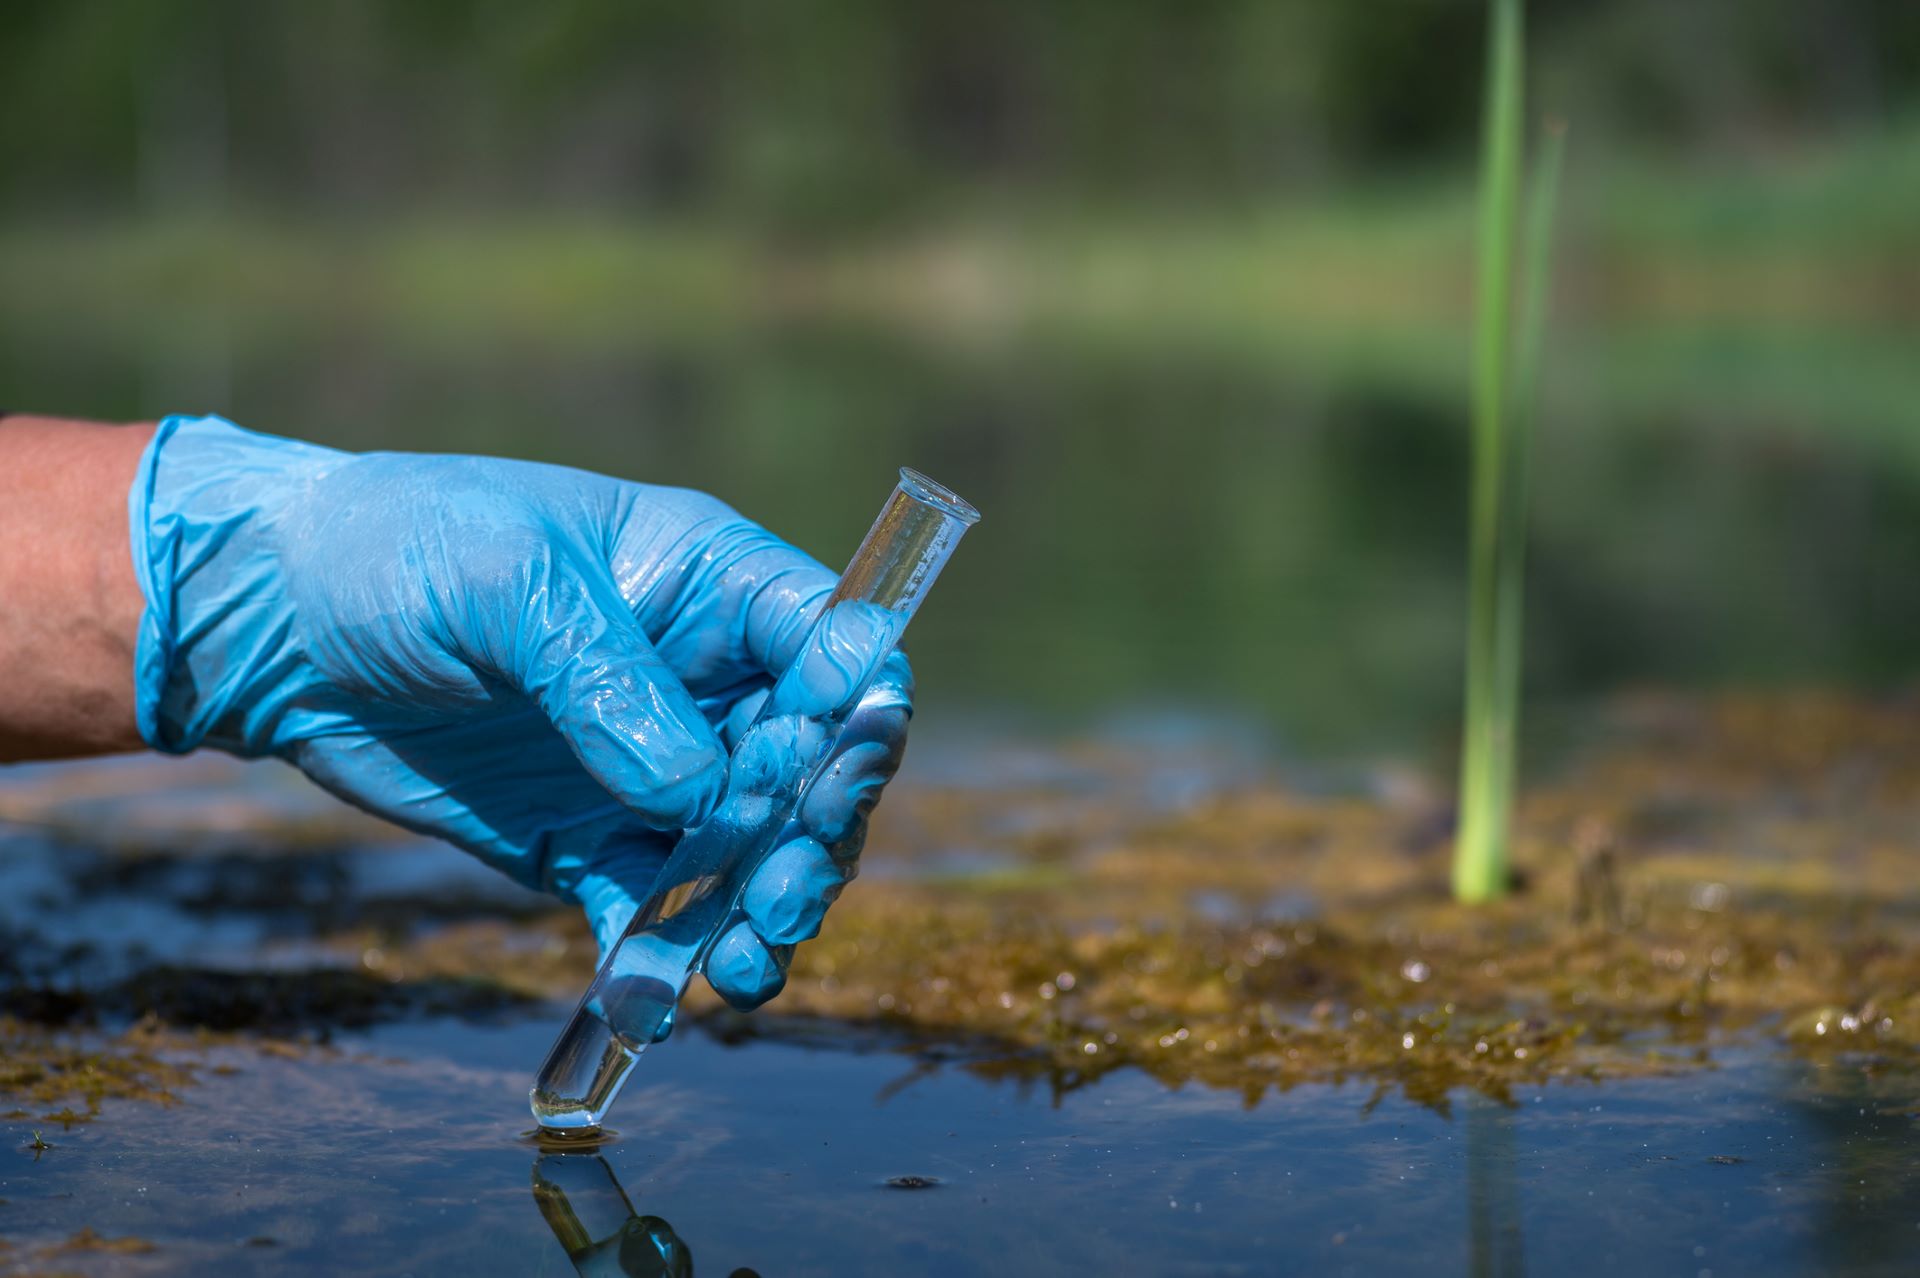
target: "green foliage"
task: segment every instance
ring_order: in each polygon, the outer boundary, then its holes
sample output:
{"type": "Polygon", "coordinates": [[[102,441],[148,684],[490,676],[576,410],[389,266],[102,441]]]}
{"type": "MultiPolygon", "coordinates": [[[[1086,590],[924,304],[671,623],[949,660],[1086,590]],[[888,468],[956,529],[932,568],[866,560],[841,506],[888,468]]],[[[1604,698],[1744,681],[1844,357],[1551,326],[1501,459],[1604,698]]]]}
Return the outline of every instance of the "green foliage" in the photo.
{"type": "MultiPolygon", "coordinates": [[[[670,3],[665,0],[416,0],[261,5],[241,0],[20,0],[1,7],[0,209],[49,213],[271,207],[371,215],[414,208],[588,208],[730,216],[808,234],[996,202],[1231,207],[1381,175],[1453,168],[1472,155],[1473,107],[1456,89],[1479,34],[1479,8],[1465,0],[1201,0],[1197,3],[991,0],[670,3]]],[[[1606,5],[1544,5],[1536,15],[1533,64],[1590,135],[1688,156],[1738,140],[1749,151],[1895,118],[1920,89],[1920,7],[1883,0],[1837,7],[1827,0],[1624,0],[1606,5]]]]}

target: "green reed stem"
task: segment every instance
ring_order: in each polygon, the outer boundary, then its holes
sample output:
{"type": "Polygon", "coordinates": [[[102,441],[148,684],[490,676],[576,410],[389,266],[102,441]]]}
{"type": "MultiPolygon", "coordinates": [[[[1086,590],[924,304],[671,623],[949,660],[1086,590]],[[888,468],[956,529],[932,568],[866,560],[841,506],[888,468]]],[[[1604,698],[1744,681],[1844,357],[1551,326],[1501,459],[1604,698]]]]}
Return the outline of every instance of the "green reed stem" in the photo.
{"type": "Polygon", "coordinates": [[[1522,258],[1519,312],[1507,414],[1506,454],[1502,465],[1500,524],[1496,545],[1498,562],[1494,608],[1497,614],[1493,677],[1494,728],[1491,737],[1495,754],[1489,771],[1499,788],[1494,797],[1503,844],[1517,790],[1519,717],[1524,646],[1524,586],[1531,459],[1537,414],[1537,388],[1548,305],[1554,220],[1565,139],[1565,126],[1557,120],[1548,122],[1529,178],[1522,258]]]}
{"type": "Polygon", "coordinates": [[[1509,879],[1507,849],[1511,788],[1511,722],[1502,723],[1500,690],[1501,614],[1499,602],[1509,429],[1512,286],[1519,178],[1522,101],[1522,16],[1520,0],[1490,0],[1476,267],[1476,307],[1471,395],[1472,469],[1467,660],[1458,828],[1452,882],[1457,899],[1476,903],[1505,893],[1509,879]]]}

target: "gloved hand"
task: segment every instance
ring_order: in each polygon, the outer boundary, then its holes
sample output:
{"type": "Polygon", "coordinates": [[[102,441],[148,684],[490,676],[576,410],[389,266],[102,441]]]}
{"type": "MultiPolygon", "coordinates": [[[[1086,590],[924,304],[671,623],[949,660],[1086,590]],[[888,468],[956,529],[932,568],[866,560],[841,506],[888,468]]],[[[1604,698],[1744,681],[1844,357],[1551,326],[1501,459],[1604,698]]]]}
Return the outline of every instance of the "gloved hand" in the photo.
{"type": "MultiPolygon", "coordinates": [[[[711,497],[557,467],[480,457],[341,452],[245,431],[216,417],[163,421],[129,496],[134,558],[147,602],[136,657],[138,728],[150,746],[178,754],[205,745],[248,757],[277,755],[344,799],[411,829],[445,838],[524,884],[582,904],[604,952],[620,935],[679,835],[712,812],[726,784],[726,752],[802,642],[836,575],[711,497]]],[[[841,735],[836,766],[810,794],[800,818],[808,833],[775,850],[749,884],[747,917],[714,947],[707,978],[731,1005],[751,1009],[780,991],[792,945],[817,933],[824,911],[854,873],[870,810],[899,763],[911,710],[911,674],[896,653],[841,735]]]]}

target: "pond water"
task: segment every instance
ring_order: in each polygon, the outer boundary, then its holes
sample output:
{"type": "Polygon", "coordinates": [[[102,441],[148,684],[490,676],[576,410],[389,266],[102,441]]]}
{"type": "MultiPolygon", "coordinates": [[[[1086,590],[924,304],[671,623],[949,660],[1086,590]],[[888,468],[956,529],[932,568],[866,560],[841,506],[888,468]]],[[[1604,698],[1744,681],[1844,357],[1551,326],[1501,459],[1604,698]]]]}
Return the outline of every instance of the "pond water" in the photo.
{"type": "Polygon", "coordinates": [[[53,1148],[34,1153],[25,1124],[7,1124],[0,1222],[18,1257],[85,1228],[152,1245],[138,1254],[52,1253],[80,1273],[555,1274],[575,1272],[567,1252],[614,1238],[621,1261],[580,1269],[594,1274],[1087,1273],[1297,1273],[1636,1274],[1907,1273],[1920,1242],[1920,1177],[1911,1116],[1884,1115],[1870,1090],[1758,1057],[1711,1073],[1610,1086],[1546,1086],[1506,1106],[1471,1100],[1447,1116],[1394,1099],[1365,1110],[1360,1088],[1308,1087],[1245,1111],[1230,1095],[1175,1090],[1126,1074],[1061,1099],[976,1078],[957,1060],[929,1068],[896,1051],[851,1052],[759,1042],[733,1049],[697,1034],[652,1053],[622,1106],[619,1140],[596,1154],[542,1154],[522,1139],[526,1079],[556,1018],[551,1014],[498,1025],[432,1019],[338,1037],[333,1051],[294,1061],[227,1049],[238,1072],[190,1088],[172,1108],[122,1103],[97,1122],[43,1133],[53,1148]],[[888,1186],[902,1176],[938,1182],[920,1190],[888,1186]]]}

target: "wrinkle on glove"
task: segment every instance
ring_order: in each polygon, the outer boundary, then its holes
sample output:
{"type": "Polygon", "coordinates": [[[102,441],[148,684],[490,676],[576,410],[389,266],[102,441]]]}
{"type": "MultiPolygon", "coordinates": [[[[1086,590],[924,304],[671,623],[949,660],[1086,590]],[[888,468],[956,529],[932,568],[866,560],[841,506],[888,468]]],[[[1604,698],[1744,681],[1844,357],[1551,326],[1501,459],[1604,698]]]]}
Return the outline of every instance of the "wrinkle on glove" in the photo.
{"type": "Polygon", "coordinates": [[[132,556],[147,604],[136,643],[136,719],[142,738],[155,750],[178,754],[206,745],[249,757],[270,752],[283,714],[303,689],[289,600],[279,588],[268,546],[274,514],[309,477],[343,461],[347,455],[304,443],[254,435],[215,417],[198,421],[173,416],[161,422],[141,461],[129,499],[132,556]],[[187,425],[195,426],[187,443],[169,448],[174,437],[187,425]]]}

